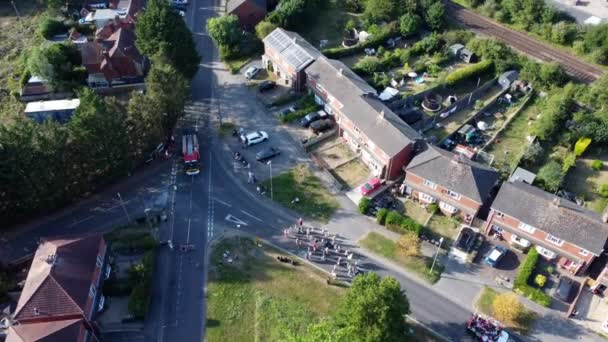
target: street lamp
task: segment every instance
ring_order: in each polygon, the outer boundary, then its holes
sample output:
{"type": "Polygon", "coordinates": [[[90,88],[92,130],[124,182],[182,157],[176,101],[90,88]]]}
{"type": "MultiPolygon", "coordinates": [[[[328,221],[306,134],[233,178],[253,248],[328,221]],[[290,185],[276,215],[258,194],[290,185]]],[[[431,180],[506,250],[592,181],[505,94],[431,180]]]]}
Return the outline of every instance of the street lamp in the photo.
{"type": "Polygon", "coordinates": [[[435,264],[440,250],[442,244],[444,240],[444,239],[442,236],[439,241],[439,245],[438,245],[432,265],[431,270],[430,268],[430,273],[432,274],[434,267],[435,264]]]}
{"type": "Polygon", "coordinates": [[[273,188],[272,171],[272,161],[269,160],[267,163],[268,166],[269,164],[270,174],[270,185],[271,199],[273,199],[273,188]]]}
{"type": "Polygon", "coordinates": [[[131,220],[124,203],[120,193],[117,193],[117,195],[119,199],[121,205],[127,218],[129,224],[131,221],[131,220]]]}

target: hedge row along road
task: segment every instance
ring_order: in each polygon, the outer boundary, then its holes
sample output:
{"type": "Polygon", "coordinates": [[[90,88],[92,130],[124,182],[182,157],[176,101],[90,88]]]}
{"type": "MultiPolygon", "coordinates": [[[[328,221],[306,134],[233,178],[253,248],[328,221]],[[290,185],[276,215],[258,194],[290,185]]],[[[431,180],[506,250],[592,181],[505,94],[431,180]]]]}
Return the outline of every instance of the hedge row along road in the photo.
{"type": "Polygon", "coordinates": [[[604,70],[600,67],[580,60],[576,57],[541,42],[523,33],[510,29],[487,18],[450,1],[445,1],[446,9],[446,13],[450,19],[458,23],[468,29],[478,34],[494,37],[498,40],[525,54],[542,61],[547,62],[555,62],[561,65],[568,74],[575,78],[588,83],[593,82],[604,74],[604,70]]]}

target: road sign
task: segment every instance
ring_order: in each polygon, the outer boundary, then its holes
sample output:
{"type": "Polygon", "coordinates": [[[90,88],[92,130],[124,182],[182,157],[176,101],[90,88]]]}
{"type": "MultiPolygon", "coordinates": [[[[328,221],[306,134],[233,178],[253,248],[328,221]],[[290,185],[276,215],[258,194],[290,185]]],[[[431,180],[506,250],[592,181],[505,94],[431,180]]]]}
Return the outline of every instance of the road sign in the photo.
{"type": "Polygon", "coordinates": [[[238,225],[242,225],[247,226],[247,223],[237,218],[232,215],[228,214],[225,218],[226,221],[232,222],[238,225]]]}

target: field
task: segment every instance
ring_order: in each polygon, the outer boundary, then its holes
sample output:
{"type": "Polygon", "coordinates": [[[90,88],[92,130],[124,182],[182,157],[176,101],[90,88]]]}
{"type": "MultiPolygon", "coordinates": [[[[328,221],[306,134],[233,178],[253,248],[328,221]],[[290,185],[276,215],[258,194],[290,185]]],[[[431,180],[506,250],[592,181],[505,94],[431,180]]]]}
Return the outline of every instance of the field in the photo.
{"type": "Polygon", "coordinates": [[[244,238],[232,238],[220,242],[212,252],[208,291],[208,319],[206,340],[219,342],[242,341],[284,341],[288,335],[297,335],[306,331],[307,326],[330,314],[345,292],[344,288],[326,285],[324,275],[306,266],[288,266],[275,260],[278,252],[266,246],[256,246],[252,240],[244,238]],[[225,261],[221,254],[227,251],[239,256],[232,264],[225,261]]]}

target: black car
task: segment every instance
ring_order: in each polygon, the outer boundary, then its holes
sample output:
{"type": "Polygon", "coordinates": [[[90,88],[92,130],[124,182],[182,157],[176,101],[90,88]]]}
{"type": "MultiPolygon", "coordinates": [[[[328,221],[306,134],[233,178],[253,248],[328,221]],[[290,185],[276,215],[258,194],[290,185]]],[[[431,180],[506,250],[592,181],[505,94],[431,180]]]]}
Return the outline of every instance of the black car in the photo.
{"type": "Polygon", "coordinates": [[[283,110],[279,112],[279,117],[287,116],[288,115],[296,111],[295,105],[290,107],[286,108],[283,110]]]}
{"type": "Polygon", "coordinates": [[[555,297],[567,303],[571,302],[573,291],[578,285],[577,283],[568,277],[562,276],[560,279],[557,289],[555,293],[555,297]]]}
{"type": "Polygon", "coordinates": [[[256,160],[262,162],[269,160],[280,154],[280,152],[277,148],[269,147],[271,148],[267,148],[260,151],[256,154],[256,160]]]}
{"type": "Polygon", "coordinates": [[[318,120],[310,124],[310,128],[311,128],[313,132],[317,134],[332,128],[334,125],[333,121],[330,119],[324,119],[322,120],[318,120]]]}
{"type": "Polygon", "coordinates": [[[272,89],[276,86],[276,82],[267,80],[262,82],[261,82],[258,87],[258,90],[261,92],[267,91],[272,89]]]}
{"type": "Polygon", "coordinates": [[[302,118],[300,122],[303,127],[308,128],[311,124],[312,123],[321,119],[325,116],[323,111],[318,111],[316,112],[312,112],[308,114],[303,118],[302,118]]]}

